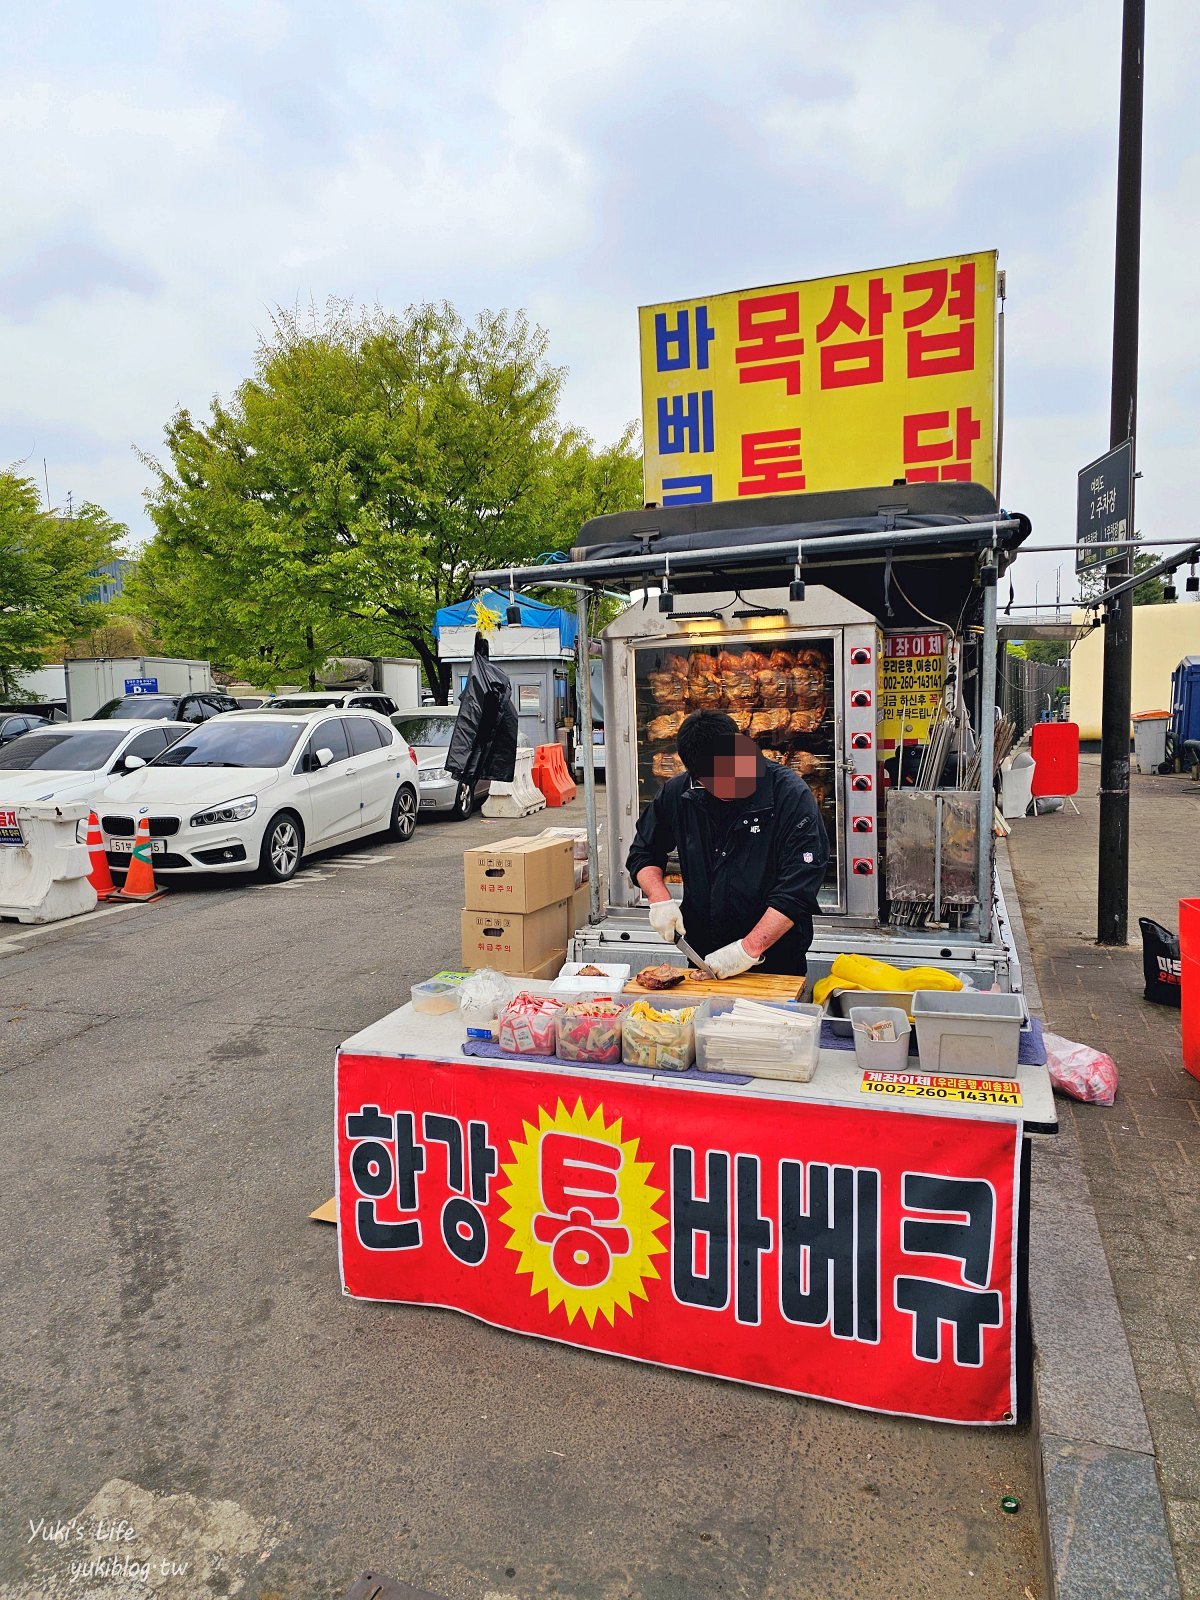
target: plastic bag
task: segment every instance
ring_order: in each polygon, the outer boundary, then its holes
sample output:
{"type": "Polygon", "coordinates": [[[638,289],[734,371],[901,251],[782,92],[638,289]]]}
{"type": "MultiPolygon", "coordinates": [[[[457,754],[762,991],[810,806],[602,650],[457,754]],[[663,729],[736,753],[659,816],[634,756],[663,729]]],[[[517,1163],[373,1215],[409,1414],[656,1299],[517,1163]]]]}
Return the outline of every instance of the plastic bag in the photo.
{"type": "Polygon", "coordinates": [[[1043,1039],[1047,1054],[1047,1066],[1053,1087],[1082,1102],[1111,1106],[1114,1102],[1118,1086],[1118,1070],[1111,1057],[1088,1046],[1071,1041],[1044,1030],[1043,1039]]]}
{"type": "Polygon", "coordinates": [[[1177,1008],[1181,1007],[1181,958],[1179,937],[1151,918],[1139,918],[1143,947],[1144,996],[1150,1002],[1177,1008]]]}
{"type": "Polygon", "coordinates": [[[492,969],[478,969],[462,981],[459,990],[458,1003],[467,1027],[484,1027],[493,1022],[512,997],[512,987],[504,976],[492,969]]]}

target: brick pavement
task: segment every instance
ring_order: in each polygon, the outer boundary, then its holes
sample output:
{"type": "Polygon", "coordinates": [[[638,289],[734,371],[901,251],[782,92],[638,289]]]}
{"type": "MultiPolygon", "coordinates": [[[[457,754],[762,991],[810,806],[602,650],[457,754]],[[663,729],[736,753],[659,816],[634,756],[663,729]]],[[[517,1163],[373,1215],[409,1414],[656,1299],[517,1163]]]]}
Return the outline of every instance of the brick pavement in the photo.
{"type": "MultiPolygon", "coordinates": [[[[1200,1197],[1200,1084],[1181,1067],[1179,1013],[1144,1001],[1138,916],[1147,915],[1176,930],[1179,898],[1200,896],[1200,787],[1182,777],[1132,776],[1129,946],[1118,950],[1095,945],[1099,757],[1082,758],[1079,818],[1067,812],[1014,822],[1009,849],[1048,1024],[1053,1031],[1109,1050],[1121,1074],[1115,1107],[1080,1106],[1060,1098],[1060,1114],[1073,1121],[1154,1444],[1183,1591],[1188,1600],[1200,1600],[1200,1197]]],[[[1088,1330],[1080,1328],[1080,1362],[1087,1362],[1088,1330]]]]}

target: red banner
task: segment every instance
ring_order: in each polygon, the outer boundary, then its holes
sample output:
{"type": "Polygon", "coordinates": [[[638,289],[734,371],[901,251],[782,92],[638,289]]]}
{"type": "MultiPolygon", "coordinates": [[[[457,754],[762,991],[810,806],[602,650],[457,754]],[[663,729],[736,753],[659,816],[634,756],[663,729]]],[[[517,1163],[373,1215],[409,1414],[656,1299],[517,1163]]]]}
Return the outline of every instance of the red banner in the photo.
{"type": "Polygon", "coordinates": [[[849,1109],[631,1083],[590,1081],[469,1061],[452,1064],[341,1054],[337,1077],[339,1251],[344,1289],[352,1296],[451,1307],[500,1327],[612,1354],[885,1412],[964,1423],[1010,1423],[1015,1417],[1015,1265],[1020,1127],[873,1108],[849,1109]]]}

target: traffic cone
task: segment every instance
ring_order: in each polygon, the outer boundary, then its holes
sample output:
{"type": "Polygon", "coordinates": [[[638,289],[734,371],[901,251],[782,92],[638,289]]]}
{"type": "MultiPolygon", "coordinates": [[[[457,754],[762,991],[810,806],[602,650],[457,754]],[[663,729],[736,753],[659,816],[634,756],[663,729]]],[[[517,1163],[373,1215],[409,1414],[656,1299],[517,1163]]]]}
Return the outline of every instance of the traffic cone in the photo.
{"type": "Polygon", "coordinates": [[[103,901],[113,898],[116,892],[115,884],[109,866],[97,815],[93,810],[89,815],[86,841],[91,864],[88,879],[95,891],[98,900],[103,901]]]}
{"type": "Polygon", "coordinates": [[[115,892],[114,898],[142,902],[155,900],[165,894],[165,890],[156,889],[151,861],[152,856],[148,818],[144,816],[139,819],[135,841],[124,886],[115,892]]]}

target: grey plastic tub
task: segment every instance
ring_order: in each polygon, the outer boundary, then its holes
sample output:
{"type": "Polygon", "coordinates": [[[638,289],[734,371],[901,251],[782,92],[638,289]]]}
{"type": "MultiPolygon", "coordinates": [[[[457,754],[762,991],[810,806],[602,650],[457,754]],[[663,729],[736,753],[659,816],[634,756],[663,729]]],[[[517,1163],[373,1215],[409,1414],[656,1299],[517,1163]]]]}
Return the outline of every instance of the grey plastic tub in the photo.
{"type": "Polygon", "coordinates": [[[1024,1019],[1024,1007],[1021,995],[967,990],[958,992],[916,991],[911,1006],[922,1069],[939,1073],[983,1073],[1013,1077],[1017,1069],[1020,1030],[1024,1019]]]}

